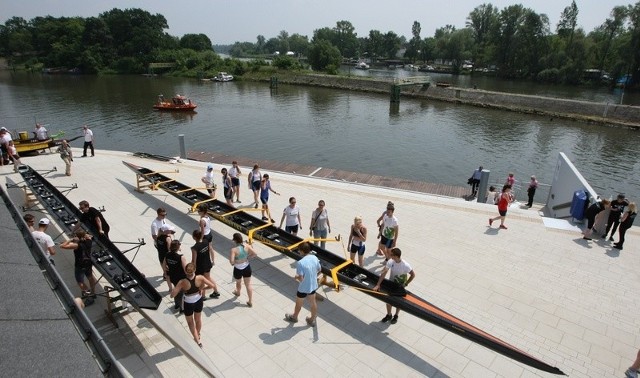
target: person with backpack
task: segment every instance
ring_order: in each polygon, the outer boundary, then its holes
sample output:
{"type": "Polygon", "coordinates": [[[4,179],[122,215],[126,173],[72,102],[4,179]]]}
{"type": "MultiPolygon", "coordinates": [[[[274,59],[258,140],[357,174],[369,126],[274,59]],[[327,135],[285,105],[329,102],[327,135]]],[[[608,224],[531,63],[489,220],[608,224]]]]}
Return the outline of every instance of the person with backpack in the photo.
{"type": "Polygon", "coordinates": [[[80,229],[75,232],[75,238],[67,240],[60,244],[60,248],[64,249],[73,250],[74,254],[74,275],[77,283],[81,290],[83,299],[86,306],[93,304],[96,298],[95,289],[97,281],[93,273],[93,264],[91,258],[91,252],[93,240],[91,236],[84,230],[80,229]],[[89,287],[85,283],[85,276],[89,281],[89,287]]]}

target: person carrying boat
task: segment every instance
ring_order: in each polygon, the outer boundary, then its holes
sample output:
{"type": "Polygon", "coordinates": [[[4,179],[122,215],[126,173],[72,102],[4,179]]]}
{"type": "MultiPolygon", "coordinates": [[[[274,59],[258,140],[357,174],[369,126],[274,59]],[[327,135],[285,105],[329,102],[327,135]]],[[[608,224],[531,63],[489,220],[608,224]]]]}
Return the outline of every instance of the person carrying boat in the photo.
{"type": "MultiPolygon", "coordinates": [[[[401,250],[398,248],[391,248],[391,259],[386,264],[375,287],[372,289],[375,291],[379,291],[382,283],[387,273],[390,272],[390,280],[404,287],[406,287],[415,277],[415,273],[409,263],[401,258],[401,250]]],[[[392,317],[392,306],[387,303],[386,305],[387,315],[380,321],[384,323],[388,321],[392,324],[397,323],[400,310],[397,306],[394,314],[392,317]]]]}

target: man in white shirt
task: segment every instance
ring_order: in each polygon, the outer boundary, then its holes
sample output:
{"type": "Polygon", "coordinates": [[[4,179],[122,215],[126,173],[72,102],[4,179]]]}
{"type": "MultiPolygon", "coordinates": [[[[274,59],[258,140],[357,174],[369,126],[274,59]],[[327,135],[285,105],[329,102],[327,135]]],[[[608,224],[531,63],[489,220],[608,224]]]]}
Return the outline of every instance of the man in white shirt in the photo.
{"type": "Polygon", "coordinates": [[[42,141],[49,139],[48,132],[48,131],[45,127],[38,123],[36,123],[36,127],[34,131],[35,136],[37,140],[42,141]]]}
{"type": "Polygon", "coordinates": [[[51,257],[56,254],[54,247],[55,245],[52,238],[46,233],[46,229],[47,229],[50,222],[48,218],[41,218],[38,224],[38,229],[32,232],[32,236],[33,236],[36,242],[41,248],[47,258],[51,264],[55,265],[54,261],[51,257]]]}
{"type": "Polygon", "coordinates": [[[91,148],[91,157],[95,156],[94,145],[94,139],[93,132],[89,129],[87,125],[85,125],[84,127],[83,125],[84,144],[83,149],[83,153],[82,157],[87,157],[87,148],[91,148]]]}

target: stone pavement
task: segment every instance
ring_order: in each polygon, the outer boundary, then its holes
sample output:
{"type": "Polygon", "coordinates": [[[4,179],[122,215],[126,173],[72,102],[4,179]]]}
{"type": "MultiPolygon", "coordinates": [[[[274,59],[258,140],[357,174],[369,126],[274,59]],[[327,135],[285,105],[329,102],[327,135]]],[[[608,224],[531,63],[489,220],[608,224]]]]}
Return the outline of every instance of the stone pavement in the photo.
{"type": "MultiPolygon", "coordinates": [[[[507,230],[489,229],[487,219],[498,214],[495,206],[411,192],[268,171],[274,189],[283,195],[270,197],[271,213],[277,224],[290,196],[295,196],[302,211],[303,230],[308,229],[311,213],[320,198],[326,200],[333,235],[341,234],[345,240],[354,216],[361,215],[369,231],[365,264],[370,270],[381,271],[380,259],[376,257],[375,222],[389,201],[394,201],[400,226],[399,246],[417,274],[409,290],[454,315],[570,374],[591,377],[621,377],[640,347],[638,304],[640,258],[637,226],[628,232],[625,251],[612,250],[610,241],[585,242],[578,232],[546,228],[537,211],[512,208],[506,220],[507,230]]],[[[287,323],[282,317],[293,310],[296,287],[294,262],[265,246],[256,244],[259,257],[253,261],[254,308],[246,307],[246,293],[236,300],[228,258],[233,230],[214,221],[214,247],[217,251],[216,264],[212,272],[222,294],[220,298],[205,301],[202,338],[204,353],[221,376],[340,376],[518,377],[549,376],[410,315],[401,313],[397,325],[381,324],[385,304],[347,287],[339,293],[324,287],[317,327],[287,323]]],[[[192,230],[197,227],[197,215],[187,214],[187,205],[161,191],[135,193],[135,175],[120,163],[124,160],[159,171],[179,170],[176,180],[198,187],[207,163],[186,161],[173,164],[136,158],[127,153],[98,150],[95,158],[75,158],[72,177],[63,176],[63,162],[54,154],[22,159],[37,170],[59,169],[45,177],[60,187],[79,185],[67,195],[74,204],[86,198],[93,207],[105,207],[104,217],[110,222],[112,241],[135,241],[143,236],[148,243],[136,255],[127,254],[166,299],[154,315],[174,330],[183,330],[183,343],[192,340],[183,317],[173,312],[150,236],[150,224],[159,205],[168,208],[168,220],[179,228],[176,237],[184,243],[182,252],[188,255],[192,230]]],[[[122,363],[134,376],[207,376],[139,313],[132,310],[118,317],[118,330],[105,320],[102,302],[86,308],[122,363]]],[[[77,290],[72,277],[72,255],[61,251],[55,261],[72,290],[77,290]]],[[[241,194],[242,206],[249,206],[253,200],[245,182],[249,168],[243,167],[241,194]]],[[[327,248],[337,254],[344,255],[342,243],[330,243],[327,248]]],[[[15,180],[19,177],[4,166],[1,173],[15,180]]],[[[220,165],[215,165],[216,180],[220,182],[220,165]]],[[[14,189],[13,198],[21,198],[14,189]]]]}

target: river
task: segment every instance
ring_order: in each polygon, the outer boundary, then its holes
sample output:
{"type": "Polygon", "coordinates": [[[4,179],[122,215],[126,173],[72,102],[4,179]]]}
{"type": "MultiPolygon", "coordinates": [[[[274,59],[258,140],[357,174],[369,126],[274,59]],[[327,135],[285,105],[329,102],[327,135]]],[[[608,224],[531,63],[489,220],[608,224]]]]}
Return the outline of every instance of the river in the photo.
{"type": "MultiPolygon", "coordinates": [[[[633,200],[640,198],[640,163],[640,134],[633,130],[417,99],[402,99],[398,109],[390,111],[389,96],[312,87],[280,85],[276,91],[269,90],[268,83],[240,82],[216,83],[177,78],[130,76],[62,76],[0,72],[0,124],[13,130],[31,130],[34,120],[45,124],[52,133],[63,129],[68,137],[78,135],[82,125],[88,124],[95,134],[97,148],[147,152],[171,156],[179,155],[178,134],[184,134],[188,150],[217,152],[263,160],[282,161],[453,185],[464,185],[474,169],[480,164],[491,171],[491,182],[503,182],[508,172],[514,172],[517,179],[526,185],[529,176],[535,174],[542,183],[550,183],[559,152],[566,153],[598,193],[607,198],[623,191],[633,200]],[[199,105],[195,114],[166,113],[155,111],[151,108],[158,94],[167,97],[177,93],[186,95],[199,105]]],[[[543,190],[535,199],[545,203],[546,196],[543,190]]],[[[71,145],[79,147],[83,143],[78,139],[71,145]]]]}

